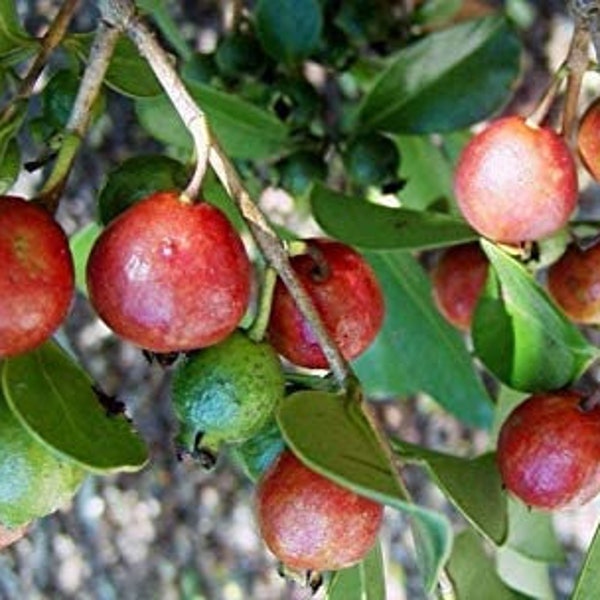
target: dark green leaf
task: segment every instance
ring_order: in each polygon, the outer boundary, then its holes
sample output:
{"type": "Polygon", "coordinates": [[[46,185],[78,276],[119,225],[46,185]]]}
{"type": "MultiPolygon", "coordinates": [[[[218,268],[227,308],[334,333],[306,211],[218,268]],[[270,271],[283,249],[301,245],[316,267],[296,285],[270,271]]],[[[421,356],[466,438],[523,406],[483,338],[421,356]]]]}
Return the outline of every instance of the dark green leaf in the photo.
{"type": "MultiPolygon", "coordinates": [[[[288,132],[284,124],[269,113],[245,101],[234,95],[225,93],[197,83],[187,82],[187,87],[194,98],[207,115],[209,123],[225,152],[232,157],[246,159],[258,159],[267,157],[280,151],[287,138],[288,132]]],[[[141,123],[149,133],[164,143],[191,151],[192,147],[191,137],[166,96],[153,99],[141,100],[136,103],[136,112],[141,123]]]]}
{"type": "Polygon", "coordinates": [[[462,5],[462,0],[427,0],[420,5],[415,12],[414,18],[417,23],[424,25],[438,25],[447,21],[458,12],[462,5]]]}
{"type": "Polygon", "coordinates": [[[81,228],[70,237],[69,243],[74,262],[75,272],[75,279],[76,289],[87,296],[86,273],[86,267],[88,258],[94,243],[102,231],[102,227],[96,223],[90,223],[81,228]]]}
{"type": "Polygon", "coordinates": [[[493,267],[475,312],[472,333],[476,353],[484,363],[503,383],[521,391],[537,391],[558,389],[570,383],[580,376],[593,359],[599,356],[600,351],[589,343],[582,334],[551,301],[524,266],[493,244],[483,240],[482,245],[493,267]]]}
{"type": "Polygon", "coordinates": [[[149,13],[164,37],[184,60],[188,60],[191,56],[192,52],[188,45],[179,25],[174,20],[166,3],[162,0],[136,0],[136,5],[141,9],[149,13]]]}
{"type": "Polygon", "coordinates": [[[598,526],[591,544],[588,549],[584,562],[579,573],[576,585],[571,600],[588,600],[595,597],[600,586],[600,526],[598,526]]]}
{"type": "Polygon", "coordinates": [[[29,36],[22,27],[17,13],[15,0],[3,0],[0,4],[0,64],[9,65],[15,64],[26,58],[36,50],[38,43],[35,39],[29,36]]]}
{"type": "Polygon", "coordinates": [[[528,597],[507,587],[497,574],[494,564],[483,548],[481,542],[476,533],[471,530],[466,530],[456,536],[452,554],[448,564],[448,571],[454,584],[457,598],[471,600],[482,598],[484,593],[485,600],[523,600],[528,597]]]}
{"type": "Polygon", "coordinates": [[[496,465],[495,454],[487,453],[475,458],[469,459],[428,450],[394,438],[392,441],[394,448],[402,458],[416,458],[423,463],[430,475],[465,518],[482,534],[496,544],[503,543],[507,534],[508,520],[506,494],[502,487],[502,482],[496,465]]]}
{"type": "Polygon", "coordinates": [[[339,484],[374,500],[401,510],[410,515],[426,589],[430,592],[436,584],[440,570],[448,556],[451,540],[451,531],[445,517],[410,502],[401,484],[393,474],[395,468],[381,446],[360,405],[341,396],[322,392],[306,391],[295,393],[285,399],[280,405],[277,417],[283,435],[290,448],[311,468],[339,484]]]}
{"type": "Polygon", "coordinates": [[[383,206],[333,191],[317,183],[311,191],[311,202],[314,216],[318,223],[328,234],[346,243],[364,248],[377,249],[427,249],[475,240],[479,237],[463,220],[449,215],[433,211],[429,212],[383,206]]]}
{"type": "Polygon", "coordinates": [[[0,154],[0,194],[6,193],[12,186],[19,175],[21,163],[21,155],[18,143],[13,137],[6,146],[3,154],[0,154]]]}
{"type": "Polygon", "coordinates": [[[363,128],[384,130],[389,132],[418,134],[456,130],[485,119],[502,106],[510,97],[519,72],[521,47],[517,37],[504,18],[493,16],[466,22],[428,36],[399,52],[364,99],[360,113],[363,128]]]}
{"type": "MultiPolygon", "coordinates": [[[[148,64],[138,53],[132,42],[127,38],[121,37],[118,41],[105,78],[106,83],[122,94],[138,98],[155,96],[161,93],[162,89],[148,64]]],[[[64,46],[75,53],[81,61],[86,62],[93,39],[93,34],[71,34],[65,39],[64,46]]]]}
{"type": "Polygon", "coordinates": [[[450,412],[467,424],[483,427],[490,426],[492,419],[492,403],[477,374],[471,357],[460,334],[443,319],[433,302],[430,283],[422,268],[410,254],[403,252],[378,252],[365,255],[376,273],[384,292],[387,310],[382,330],[372,345],[354,364],[368,395],[375,398],[386,398],[410,395],[420,391],[426,392],[450,412]]]}
{"type": "Polygon", "coordinates": [[[321,7],[318,0],[279,0],[275,3],[271,0],[258,0],[255,9],[255,16],[258,37],[266,52],[275,59],[291,64],[298,62],[307,57],[317,46],[320,40],[323,21],[321,7]]]}
{"type": "Polygon", "coordinates": [[[147,448],[124,415],[109,414],[101,404],[93,388],[93,382],[72,358],[55,343],[50,341],[33,351],[4,361],[2,375],[2,387],[11,410],[36,439],[89,470],[100,473],[122,471],[137,471],[146,464],[148,457],[147,448]]]}
{"type": "Polygon", "coordinates": [[[353,567],[336,572],[331,579],[327,591],[326,600],[385,600],[386,596],[385,575],[380,544],[377,542],[373,548],[361,562],[353,567]]]}
{"type": "Polygon", "coordinates": [[[191,175],[188,168],[183,164],[176,160],[167,156],[166,155],[137,155],[126,160],[109,172],[98,198],[99,219],[105,225],[125,210],[140,200],[157,191],[176,190],[180,191],[184,189],[191,175]]]}

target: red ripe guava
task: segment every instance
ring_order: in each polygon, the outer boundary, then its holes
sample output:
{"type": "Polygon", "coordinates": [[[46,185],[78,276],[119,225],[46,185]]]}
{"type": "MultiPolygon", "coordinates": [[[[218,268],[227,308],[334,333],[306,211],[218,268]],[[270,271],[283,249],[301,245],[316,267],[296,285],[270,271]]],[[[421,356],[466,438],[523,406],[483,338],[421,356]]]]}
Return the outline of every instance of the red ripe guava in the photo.
{"type": "Polygon", "coordinates": [[[522,117],[511,116],[495,120],[484,130],[473,137],[461,154],[455,174],[454,189],[459,208],[472,227],[482,235],[495,241],[511,244],[537,240],[551,235],[566,224],[577,203],[578,195],[578,186],[575,162],[567,143],[551,129],[529,125],[522,117]]]}
{"type": "MultiPolygon", "coordinates": [[[[371,268],[359,253],[343,243],[322,239],[312,239],[306,241],[317,255],[317,260],[308,253],[291,257],[290,263],[299,280],[312,300],[327,330],[345,358],[349,361],[361,354],[372,342],[382,326],[385,310],[383,295],[375,275],[371,268]]],[[[303,317],[283,282],[278,280],[275,288],[268,330],[268,338],[277,351],[294,364],[309,368],[328,368],[328,363],[309,324],[303,317]]]]}
{"type": "Polygon", "coordinates": [[[66,318],[74,293],[74,272],[73,263],[66,235],[50,213],[41,206],[15,196],[0,196],[0,203],[0,308],[0,358],[16,355],[32,350],[47,340],[66,318]]]}
{"type": "Polygon", "coordinates": [[[342,487],[308,468],[291,451],[284,451],[269,468],[257,484],[256,497],[256,510],[260,532],[271,552],[287,567],[294,570],[325,571],[342,569],[360,562],[375,542],[382,522],[383,506],[342,487]]]}
{"type": "Polygon", "coordinates": [[[248,306],[251,284],[251,266],[240,237],[222,212],[211,204],[183,202],[176,191],[155,193],[129,208],[110,223],[94,244],[87,266],[87,284],[91,303],[100,316],[115,333],[134,344],[158,353],[176,352],[209,346],[226,338],[238,325],[248,306]]]}
{"type": "Polygon", "coordinates": [[[469,331],[474,310],[485,283],[488,274],[489,262],[485,254],[477,243],[455,246],[445,251],[438,262],[432,273],[432,284],[434,301],[442,314],[451,324],[464,331],[469,331]]]}
{"type": "Polygon", "coordinates": [[[561,391],[532,395],[514,409],[501,427],[497,448],[497,458],[502,480],[507,489],[526,504],[539,509],[554,510],[581,506],[600,492],[600,405],[586,409],[583,395],[574,391],[561,391]]]}

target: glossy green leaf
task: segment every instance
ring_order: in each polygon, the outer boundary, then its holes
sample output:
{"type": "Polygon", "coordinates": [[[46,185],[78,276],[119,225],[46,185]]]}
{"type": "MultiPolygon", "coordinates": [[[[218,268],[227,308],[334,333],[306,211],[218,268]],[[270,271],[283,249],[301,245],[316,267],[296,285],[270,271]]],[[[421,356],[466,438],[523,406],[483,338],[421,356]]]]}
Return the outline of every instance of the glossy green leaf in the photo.
{"type": "Polygon", "coordinates": [[[317,183],[312,190],[310,198],[314,216],[318,223],[329,235],[346,243],[368,249],[428,249],[475,240],[479,237],[463,220],[446,214],[432,211],[427,212],[401,208],[393,208],[376,204],[336,192],[317,183]]]}
{"type": "Polygon", "coordinates": [[[100,473],[123,471],[137,471],[145,465],[148,459],[148,449],[124,415],[112,415],[102,406],[93,388],[93,382],[75,361],[54,342],[50,341],[33,351],[4,361],[2,373],[2,387],[10,409],[34,437],[47,446],[92,471],[100,473]]]}
{"type": "Polygon", "coordinates": [[[415,43],[399,51],[365,98],[360,111],[360,118],[363,129],[376,129],[397,133],[421,134],[456,130],[485,119],[500,108],[512,95],[514,84],[519,74],[521,46],[517,37],[505,18],[493,16],[466,22],[427,36],[415,43]]]}
{"type": "Polygon", "coordinates": [[[0,4],[0,64],[9,65],[15,64],[24,59],[36,50],[38,42],[27,34],[20,23],[14,0],[3,0],[0,4]]]}
{"type": "Polygon", "coordinates": [[[580,570],[574,591],[571,600],[587,600],[594,597],[600,588],[600,526],[597,526],[593,539],[588,549],[582,566],[580,570]]]}
{"type": "Polygon", "coordinates": [[[530,509],[522,503],[509,497],[508,505],[509,523],[509,535],[504,545],[533,560],[550,563],[562,563],[565,558],[564,551],[555,531],[551,513],[530,509]]]}
{"type": "MultiPolygon", "coordinates": [[[[132,42],[127,37],[121,37],[118,41],[108,69],[105,78],[106,83],[117,91],[125,95],[140,98],[156,96],[162,92],[162,88],[145,60],[140,56],[132,42]]],[[[64,41],[65,48],[72,51],[84,63],[87,59],[94,35],[95,34],[70,34],[64,41]]]]}
{"type": "Polygon", "coordinates": [[[385,600],[386,595],[385,575],[381,547],[378,541],[373,548],[360,563],[352,567],[338,571],[332,576],[327,589],[326,600],[385,600]]]}
{"type": "Polygon", "coordinates": [[[339,484],[365,496],[403,511],[410,516],[420,564],[427,591],[431,591],[436,584],[440,570],[447,559],[451,543],[451,530],[445,517],[410,502],[402,486],[393,474],[395,468],[382,448],[360,405],[339,395],[322,392],[303,391],[294,393],[281,402],[277,416],[281,431],[289,447],[311,468],[339,484]]]}
{"type": "Polygon", "coordinates": [[[3,153],[0,153],[0,194],[6,193],[12,186],[16,180],[20,172],[21,160],[21,155],[18,143],[13,137],[7,144],[3,153]]]}
{"type": "Polygon", "coordinates": [[[415,259],[407,252],[391,252],[365,253],[366,258],[374,269],[383,289],[387,309],[382,329],[371,347],[353,363],[369,397],[386,398],[410,395],[420,391],[427,393],[446,409],[467,424],[486,428],[492,421],[492,403],[477,373],[471,357],[460,334],[443,319],[433,302],[429,279],[415,259]]]}
{"type": "Polygon", "coordinates": [[[448,572],[454,584],[457,598],[467,600],[475,600],[483,597],[487,600],[524,600],[528,597],[508,587],[498,575],[493,562],[485,551],[476,533],[471,530],[465,530],[456,536],[453,551],[448,564],[448,572]]]}
{"type": "Polygon", "coordinates": [[[433,479],[449,499],[469,522],[483,535],[496,544],[500,544],[505,541],[508,530],[508,518],[506,494],[502,487],[502,482],[496,464],[494,453],[487,453],[472,459],[455,456],[423,448],[394,438],[392,443],[395,450],[403,460],[414,459],[423,464],[433,479]]]}
{"type": "Polygon", "coordinates": [[[318,0],[279,0],[275,3],[271,0],[258,0],[254,10],[258,38],[266,52],[275,59],[290,64],[296,63],[307,57],[319,44],[323,23],[322,10],[318,0]]]}
{"type": "Polygon", "coordinates": [[[94,243],[102,231],[102,227],[96,223],[89,223],[75,232],[70,238],[69,242],[75,269],[75,283],[77,290],[87,296],[86,273],[86,267],[88,258],[94,243]]]}
{"type": "Polygon", "coordinates": [[[475,312],[472,330],[473,341],[476,353],[495,376],[509,386],[522,391],[537,391],[558,389],[577,379],[594,359],[600,355],[599,349],[591,345],[582,334],[553,303],[524,266],[493,244],[482,239],[482,245],[493,267],[475,312]]]}
{"type": "MultiPolygon", "coordinates": [[[[226,153],[234,158],[258,159],[267,157],[280,151],[287,140],[288,131],[285,125],[269,113],[235,96],[198,83],[187,82],[187,86],[191,94],[206,113],[211,127],[226,153]]],[[[191,151],[192,147],[192,140],[183,123],[173,108],[168,98],[162,96],[152,99],[141,100],[136,103],[136,112],[141,123],[148,132],[162,142],[191,151]]]]}

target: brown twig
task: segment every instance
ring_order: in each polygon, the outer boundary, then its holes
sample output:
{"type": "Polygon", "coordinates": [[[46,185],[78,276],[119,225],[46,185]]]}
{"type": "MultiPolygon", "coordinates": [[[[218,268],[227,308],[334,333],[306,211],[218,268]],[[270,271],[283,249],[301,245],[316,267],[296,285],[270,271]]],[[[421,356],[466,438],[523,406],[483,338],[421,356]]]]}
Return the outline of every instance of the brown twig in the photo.
{"type": "Polygon", "coordinates": [[[0,122],[4,123],[8,121],[14,116],[18,102],[30,96],[39,77],[47,63],[50,56],[55,49],[60,43],[66,34],[69,24],[78,7],[79,0],[65,0],[40,42],[40,50],[20,83],[15,97],[11,99],[10,103],[5,106],[0,114],[0,122]]]}
{"type": "Polygon", "coordinates": [[[65,135],[53,169],[49,177],[37,197],[37,201],[53,212],[56,210],[74,161],[76,154],[87,131],[91,119],[92,107],[98,96],[117,41],[120,34],[118,30],[104,22],[100,22],[90,51],[88,62],[65,129],[65,135]]]}
{"type": "Polygon", "coordinates": [[[577,132],[578,114],[578,104],[584,75],[589,67],[589,56],[590,32],[578,22],[576,26],[568,53],[566,61],[568,72],[567,86],[563,111],[562,128],[562,134],[569,145],[572,145],[577,132]]]}
{"type": "MultiPolygon", "coordinates": [[[[100,0],[100,8],[104,19],[125,32],[132,40],[140,53],[147,61],[167,93],[175,109],[188,127],[192,126],[197,130],[193,134],[197,155],[201,161],[206,153],[209,163],[229,195],[235,202],[249,227],[255,241],[269,263],[288,288],[303,315],[310,323],[340,388],[344,390],[350,402],[356,402],[371,426],[382,448],[390,460],[393,475],[402,494],[410,502],[410,498],[397,466],[397,459],[381,426],[363,399],[359,383],[348,364],[326,330],[310,298],[299,281],[290,265],[288,253],[262,213],[245,188],[234,166],[211,133],[202,110],[190,96],[162,48],[146,25],[138,18],[131,0],[100,0]]],[[[440,592],[446,600],[454,598],[453,586],[445,570],[440,577],[440,592]]]]}
{"type": "Polygon", "coordinates": [[[185,124],[195,128],[194,140],[199,163],[207,153],[209,163],[227,192],[235,202],[244,218],[257,245],[288,288],[303,315],[307,318],[341,388],[345,388],[352,370],[327,332],[311,300],[298,280],[289,263],[288,256],[281,242],[245,188],[234,166],[211,134],[203,111],[193,100],[162,48],[144,22],[139,19],[130,0],[100,0],[100,8],[104,19],[126,32],[155,73],[185,124]]]}

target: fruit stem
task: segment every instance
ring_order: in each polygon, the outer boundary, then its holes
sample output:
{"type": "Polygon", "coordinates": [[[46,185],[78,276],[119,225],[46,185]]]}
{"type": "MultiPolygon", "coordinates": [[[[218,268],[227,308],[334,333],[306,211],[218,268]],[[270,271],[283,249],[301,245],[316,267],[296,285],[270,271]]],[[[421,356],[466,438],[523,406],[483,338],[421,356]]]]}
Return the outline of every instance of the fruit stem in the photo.
{"type": "Polygon", "coordinates": [[[271,310],[273,295],[277,278],[276,272],[273,268],[268,266],[265,270],[262,280],[262,285],[258,304],[256,317],[247,332],[248,337],[255,342],[260,342],[264,337],[268,326],[271,310]]]}
{"type": "Polygon", "coordinates": [[[162,48],[149,29],[137,15],[132,0],[99,0],[99,6],[104,20],[127,33],[166,89],[168,95],[179,115],[186,115],[183,119],[186,126],[195,128],[199,153],[198,160],[202,164],[203,156],[208,152],[208,161],[230,197],[234,200],[247,224],[256,244],[269,263],[273,267],[289,290],[300,311],[310,324],[341,389],[346,390],[347,381],[352,372],[350,366],[328,334],[312,301],[298,280],[290,264],[285,248],[244,186],[234,166],[213,136],[209,135],[209,128],[202,110],[194,102],[162,48]]]}
{"type": "Polygon", "coordinates": [[[578,21],[573,35],[567,58],[568,75],[566,93],[564,105],[562,125],[562,134],[568,144],[572,146],[574,143],[574,138],[577,132],[577,108],[583,80],[583,78],[589,66],[589,54],[590,32],[578,21]]]}
{"type": "Polygon", "coordinates": [[[146,60],[191,136],[193,141],[196,164],[194,172],[182,196],[193,201],[197,198],[208,164],[208,157],[211,144],[211,133],[204,112],[199,108],[179,77],[169,57],[157,41],[154,35],[142,20],[137,15],[131,0],[101,0],[99,4],[103,17],[115,26],[125,31],[135,45],[140,55],[146,60]]]}
{"type": "Polygon", "coordinates": [[[55,49],[60,43],[66,34],[69,24],[79,5],[79,0],[65,0],[59,9],[55,17],[50,24],[45,34],[40,41],[40,49],[28,70],[20,83],[16,94],[8,104],[4,107],[0,113],[0,124],[8,123],[15,115],[19,101],[28,98],[33,91],[34,87],[50,56],[55,49]]]}
{"type": "Polygon", "coordinates": [[[65,130],[65,135],[51,174],[35,199],[53,213],[57,208],[73,164],[75,157],[87,130],[91,119],[91,109],[96,100],[99,93],[114,50],[119,36],[119,31],[102,21],[98,25],[93,43],[90,52],[87,65],[73,105],[65,130]]]}
{"type": "Polygon", "coordinates": [[[546,117],[551,107],[555,100],[564,79],[568,73],[567,64],[565,60],[560,66],[553,75],[546,91],[537,105],[526,120],[528,125],[536,127],[539,127],[546,117]]]}

